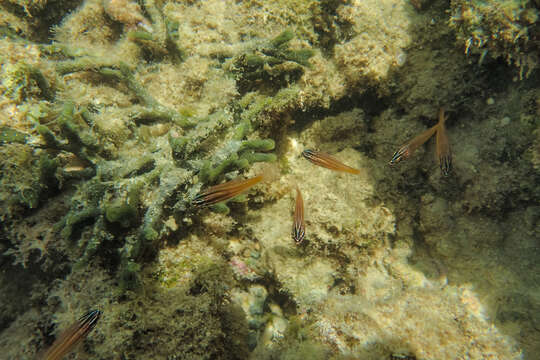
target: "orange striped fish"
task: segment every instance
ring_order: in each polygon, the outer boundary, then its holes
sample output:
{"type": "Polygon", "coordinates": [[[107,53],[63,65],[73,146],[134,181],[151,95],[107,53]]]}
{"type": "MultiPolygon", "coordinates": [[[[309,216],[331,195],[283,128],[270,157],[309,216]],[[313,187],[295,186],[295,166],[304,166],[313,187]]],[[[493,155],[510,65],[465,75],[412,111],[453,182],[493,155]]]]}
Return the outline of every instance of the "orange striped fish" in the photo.
{"type": "Polygon", "coordinates": [[[296,187],[296,196],[294,216],[293,218],[292,237],[296,244],[300,244],[304,240],[305,234],[304,210],[303,199],[298,186],[296,187]]]}
{"type": "Polygon", "coordinates": [[[91,310],[80,318],[80,319],[62,332],[51,346],[44,353],[40,353],[37,357],[37,360],[60,360],[67,354],[91,332],[96,325],[102,313],[100,310],[91,310]]]}
{"type": "Polygon", "coordinates": [[[443,108],[441,108],[439,114],[439,119],[438,128],[436,136],[436,151],[440,166],[443,175],[448,176],[450,172],[451,168],[452,157],[448,138],[444,124],[447,119],[443,108]]]}
{"type": "Polygon", "coordinates": [[[432,127],[426,130],[414,138],[395,152],[389,163],[390,165],[394,165],[412,156],[415,150],[421,146],[435,134],[436,134],[436,152],[443,175],[447,176],[450,172],[452,159],[448,137],[446,133],[445,124],[447,117],[443,108],[440,108],[438,123],[432,127]]]}
{"type": "Polygon", "coordinates": [[[394,165],[405,159],[409,158],[414,152],[418,148],[422,145],[434,135],[438,128],[439,124],[433,126],[414,138],[394,153],[392,158],[389,163],[390,165],[394,165]]]}
{"type": "Polygon", "coordinates": [[[264,174],[259,175],[248,179],[237,179],[213,186],[198,194],[192,201],[193,204],[200,207],[204,207],[216,204],[230,199],[247,190],[258,183],[264,178],[264,174]]]}
{"type": "Polygon", "coordinates": [[[359,174],[360,170],[350,167],[340,162],[340,161],[328,154],[323,152],[307,149],[302,152],[302,154],[305,158],[314,164],[323,167],[336,171],[345,172],[353,174],[359,174]]]}

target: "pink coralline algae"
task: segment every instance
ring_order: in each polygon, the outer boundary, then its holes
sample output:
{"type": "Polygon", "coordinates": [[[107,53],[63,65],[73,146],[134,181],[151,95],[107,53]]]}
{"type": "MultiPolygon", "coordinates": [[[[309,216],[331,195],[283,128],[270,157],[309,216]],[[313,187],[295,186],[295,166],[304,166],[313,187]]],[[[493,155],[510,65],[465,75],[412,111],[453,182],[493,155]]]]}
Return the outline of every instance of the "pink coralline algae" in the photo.
{"type": "Polygon", "coordinates": [[[232,268],[236,278],[247,280],[251,280],[249,281],[255,280],[260,277],[249,265],[238,257],[234,256],[229,262],[232,268]]]}

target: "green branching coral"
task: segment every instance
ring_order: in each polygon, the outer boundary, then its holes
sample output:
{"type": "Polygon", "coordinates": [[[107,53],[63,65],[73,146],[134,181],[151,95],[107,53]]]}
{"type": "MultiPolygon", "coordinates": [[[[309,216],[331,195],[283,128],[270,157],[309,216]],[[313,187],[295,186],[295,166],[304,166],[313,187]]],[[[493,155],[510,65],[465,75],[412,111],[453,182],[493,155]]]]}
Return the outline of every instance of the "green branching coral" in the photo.
{"type": "MultiPolygon", "coordinates": [[[[118,271],[121,279],[131,279],[123,282],[126,288],[139,284],[137,263],[155,253],[158,246],[157,242],[167,230],[163,228],[163,220],[171,216],[181,219],[190,213],[190,198],[180,194],[197,193],[201,185],[192,185],[192,178],[196,172],[200,172],[202,168],[185,169],[171,164],[155,165],[162,156],[159,152],[126,164],[102,160],[96,164],[98,177],[83,184],[79,192],[88,195],[80,201],[73,202],[72,209],[59,225],[63,237],[70,241],[76,240],[83,253],[82,259],[87,259],[112,245],[119,258],[120,267],[118,271]],[[154,192],[151,204],[141,201],[141,193],[154,192]],[[110,240],[118,237],[124,239],[120,243],[110,240]],[[83,229],[83,233],[72,231],[75,227],[83,229]],[[119,196],[118,189],[124,189],[124,196],[119,196]]],[[[273,140],[232,140],[236,146],[224,145],[236,149],[231,154],[232,158],[249,154],[256,154],[260,150],[267,150],[273,148],[273,140]]],[[[214,181],[226,171],[236,169],[228,160],[205,160],[208,164],[219,164],[209,168],[207,182],[210,178],[214,181]]],[[[247,133],[235,131],[239,137],[247,133]]],[[[202,163],[192,159],[193,164],[202,163]]],[[[228,131],[234,132],[236,127],[228,131]]],[[[183,166],[190,165],[184,162],[183,166]]]]}
{"type": "MultiPolygon", "coordinates": [[[[56,229],[68,243],[76,242],[82,254],[78,264],[85,264],[101,251],[107,251],[109,257],[117,258],[121,265],[119,272],[119,277],[135,279],[137,275],[130,272],[138,269],[134,262],[144,255],[143,250],[147,249],[158,236],[145,236],[151,231],[151,226],[139,213],[143,190],[147,187],[152,187],[162,172],[162,167],[154,167],[155,161],[152,157],[144,157],[121,165],[117,162],[102,160],[97,165],[98,175],[82,184],[78,192],[80,195],[72,200],[71,209],[57,225],[56,229]],[[134,230],[140,225],[140,237],[136,236],[134,230]],[[115,242],[119,237],[124,239],[123,242],[115,242]]],[[[151,214],[156,214],[156,208],[151,206],[151,214]]],[[[134,280],[125,284],[137,284],[138,282],[134,280]]],[[[162,214],[158,210],[157,215],[162,214]]]]}
{"type": "MultiPolygon", "coordinates": [[[[106,151],[99,133],[103,129],[96,125],[98,116],[63,94],[63,103],[54,102],[54,91],[46,88],[34,68],[25,68],[37,94],[53,103],[44,108],[28,104],[27,119],[34,124],[35,134],[41,137],[42,152],[47,154],[40,162],[40,184],[46,184],[41,188],[54,188],[57,176],[71,187],[76,179],[76,188],[64,216],[54,229],[67,244],[77,265],[84,265],[96,258],[105,263],[116,273],[124,289],[131,289],[141,284],[139,275],[143,262],[154,258],[164,238],[174,232],[180,237],[191,225],[199,210],[192,206],[191,201],[200,190],[247,170],[256,162],[275,162],[275,141],[257,133],[268,119],[287,110],[298,94],[298,88],[283,87],[299,78],[313,53],[308,49],[294,49],[288,48],[294,33],[286,31],[257,48],[232,60],[237,66],[246,61],[243,70],[235,66],[237,76],[255,87],[262,80],[272,84],[274,96],[249,94],[204,117],[187,116],[176,109],[164,105],[154,98],[138,78],[136,59],[125,59],[127,63],[94,55],[91,51],[68,44],[58,43],[38,46],[42,53],[54,61],[59,83],[65,81],[64,76],[78,72],[91,73],[94,79],[106,79],[108,85],[131,95],[133,102],[122,114],[135,138],[140,132],[140,128],[159,122],[167,125],[167,141],[156,141],[150,148],[136,147],[137,156],[127,162],[125,156],[106,151]],[[84,175],[76,177],[64,170],[66,151],[82,161],[84,175]],[[164,224],[171,219],[178,225],[173,230],[164,224]]],[[[152,54],[152,59],[176,62],[183,56],[177,45],[178,24],[170,21],[152,0],[147,0],[143,5],[152,25],[132,28],[127,37],[152,54]]],[[[213,211],[227,213],[229,209],[226,204],[217,204],[213,211]]],[[[35,207],[42,194],[38,191],[28,202],[35,207]]],[[[138,141],[143,143],[149,140],[138,136],[138,141]]],[[[17,138],[15,133],[5,137],[17,138]]]]}
{"type": "Polygon", "coordinates": [[[255,49],[251,52],[238,55],[233,60],[232,71],[235,75],[237,79],[239,88],[242,93],[259,87],[263,84],[272,88],[280,88],[299,79],[303,73],[303,67],[310,67],[309,59],[314,55],[312,49],[289,49],[289,43],[294,36],[292,31],[286,30],[273,39],[255,49]]]}
{"type": "Polygon", "coordinates": [[[66,151],[72,153],[82,160],[86,162],[94,168],[95,166],[95,159],[102,148],[93,134],[87,129],[85,129],[77,123],[76,118],[79,114],[75,113],[75,105],[71,102],[66,102],[54,122],[58,127],[65,141],[58,139],[54,133],[47,126],[39,124],[36,127],[37,132],[42,136],[48,148],[56,150],[66,151]]]}
{"type": "Polygon", "coordinates": [[[76,212],[72,212],[63,218],[61,222],[57,223],[56,229],[61,229],[60,234],[65,239],[70,239],[73,234],[74,230],[78,227],[83,226],[85,222],[93,220],[101,214],[101,210],[99,207],[88,206],[76,212]]]}
{"type": "Polygon", "coordinates": [[[80,71],[92,71],[114,80],[123,82],[141,102],[145,106],[134,106],[131,117],[133,121],[139,124],[154,121],[169,121],[181,127],[189,128],[195,125],[189,118],[174,110],[162,105],[149,94],[146,90],[136,79],[131,68],[126,64],[122,62],[115,64],[108,60],[86,56],[78,58],[64,61],[57,64],[57,71],[63,75],[80,71]]]}
{"type": "MultiPolygon", "coordinates": [[[[245,169],[255,162],[275,160],[275,155],[267,152],[273,149],[275,145],[273,139],[245,139],[252,136],[253,129],[259,125],[261,115],[266,110],[270,110],[274,104],[267,100],[263,105],[256,101],[257,112],[247,106],[248,112],[241,107],[237,107],[238,114],[219,112],[206,119],[202,119],[197,126],[183,136],[169,133],[168,149],[175,160],[173,164],[164,165],[153,170],[146,175],[159,180],[159,188],[151,204],[146,207],[137,230],[133,232],[133,236],[127,237],[124,245],[120,250],[123,266],[121,272],[125,275],[130,273],[129,278],[137,276],[129,271],[134,268],[133,263],[155,252],[157,244],[162,235],[168,231],[163,225],[165,219],[171,216],[185,226],[185,219],[194,215],[191,201],[203,186],[207,186],[222,178],[226,173],[245,169]],[[197,183],[192,182],[196,174],[198,179],[197,183]]],[[[214,210],[225,213],[229,211],[225,204],[221,204],[214,210]]],[[[144,183],[151,184],[151,179],[144,183]]]]}
{"type": "Polygon", "coordinates": [[[137,217],[137,207],[132,203],[120,200],[118,200],[105,205],[104,211],[105,209],[105,217],[109,223],[118,223],[125,228],[129,227],[133,224],[137,217]]]}
{"type": "Polygon", "coordinates": [[[177,45],[178,37],[178,31],[179,23],[166,18],[158,8],[153,0],[144,0],[144,7],[152,20],[152,31],[140,29],[130,31],[127,35],[129,39],[140,45],[143,50],[149,55],[154,58],[162,58],[167,55],[175,62],[181,61],[184,57],[184,51],[177,45]]]}
{"type": "MultiPolygon", "coordinates": [[[[139,258],[158,238],[163,230],[160,219],[170,216],[181,219],[192,213],[191,201],[200,190],[202,186],[213,183],[227,172],[245,169],[252,163],[262,161],[275,161],[275,155],[261,152],[272,150],[274,146],[274,141],[270,139],[262,140],[243,140],[252,130],[253,119],[245,119],[234,126],[229,126],[223,129],[223,123],[229,124],[234,123],[232,116],[219,113],[202,122],[183,137],[169,135],[169,142],[171,154],[176,160],[174,168],[167,167],[167,171],[160,171],[160,190],[159,195],[145,212],[136,242],[127,245],[122,252],[130,258],[139,258]],[[170,210],[164,211],[169,207],[164,205],[172,201],[175,203],[170,210]],[[194,174],[198,174],[198,184],[192,184],[194,174]],[[202,150],[210,145],[209,151],[202,150]],[[211,141],[215,142],[214,146],[210,146],[211,141]],[[219,138],[229,139],[223,142],[219,138]]],[[[228,210],[222,206],[217,211],[227,212],[228,210]]]]}
{"type": "Polygon", "coordinates": [[[262,153],[262,151],[269,151],[274,149],[275,144],[272,139],[259,140],[239,140],[246,135],[242,135],[240,139],[233,138],[223,149],[220,158],[217,158],[217,163],[212,164],[212,160],[205,160],[199,172],[199,179],[205,183],[213,183],[222,174],[231,170],[248,168],[252,164],[256,162],[272,162],[276,160],[275,154],[262,153]]]}

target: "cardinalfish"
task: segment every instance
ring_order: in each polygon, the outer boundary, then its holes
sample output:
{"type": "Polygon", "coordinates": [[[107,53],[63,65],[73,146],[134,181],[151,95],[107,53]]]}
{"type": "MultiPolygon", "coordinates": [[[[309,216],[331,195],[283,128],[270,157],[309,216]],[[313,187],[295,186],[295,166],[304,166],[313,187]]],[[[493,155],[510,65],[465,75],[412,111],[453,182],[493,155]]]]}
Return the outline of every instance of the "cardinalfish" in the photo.
{"type": "Polygon", "coordinates": [[[259,175],[248,179],[238,179],[230,181],[217,185],[211,187],[198,194],[192,201],[193,204],[200,207],[204,207],[216,204],[230,199],[249,189],[264,179],[264,174],[259,175]]]}
{"type": "Polygon", "coordinates": [[[59,335],[55,342],[43,353],[39,354],[36,360],[60,360],[67,354],[91,332],[96,325],[102,313],[100,310],[91,310],[59,335]]]}
{"type": "Polygon", "coordinates": [[[435,134],[436,134],[436,151],[442,173],[446,176],[449,174],[451,167],[451,162],[452,158],[448,138],[445,127],[445,122],[448,117],[446,116],[443,108],[441,108],[439,112],[439,119],[437,124],[423,132],[404,145],[394,153],[392,158],[389,163],[390,165],[394,165],[412,156],[415,150],[421,146],[435,134]]]}
{"type": "Polygon", "coordinates": [[[443,108],[441,108],[439,112],[439,127],[437,131],[436,138],[436,153],[439,160],[439,164],[442,172],[445,176],[449,175],[451,168],[452,157],[448,138],[445,127],[445,122],[448,117],[446,116],[443,108]]]}
{"type": "Polygon", "coordinates": [[[342,163],[338,160],[330,155],[324,152],[307,149],[302,152],[302,154],[305,158],[314,164],[323,167],[336,171],[345,172],[353,174],[359,174],[360,170],[350,167],[342,163]]]}
{"type": "Polygon", "coordinates": [[[303,199],[300,191],[297,185],[296,188],[296,196],[294,216],[293,218],[292,237],[296,244],[299,244],[303,242],[305,235],[304,209],[303,199]]]}

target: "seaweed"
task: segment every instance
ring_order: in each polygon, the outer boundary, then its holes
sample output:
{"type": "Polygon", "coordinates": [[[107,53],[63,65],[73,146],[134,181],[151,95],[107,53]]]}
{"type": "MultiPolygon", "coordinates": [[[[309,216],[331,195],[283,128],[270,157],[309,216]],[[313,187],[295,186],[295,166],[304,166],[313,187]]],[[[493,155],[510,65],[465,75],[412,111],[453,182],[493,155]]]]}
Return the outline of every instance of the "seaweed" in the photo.
{"type": "Polygon", "coordinates": [[[151,18],[152,24],[152,32],[145,29],[138,29],[127,32],[127,38],[141,46],[147,58],[160,60],[168,55],[172,61],[176,63],[183,61],[185,57],[185,52],[178,45],[178,31],[179,23],[166,18],[158,8],[153,0],[144,0],[144,8],[151,18]]]}
{"type": "Polygon", "coordinates": [[[289,49],[289,43],[294,37],[294,33],[290,30],[285,30],[276,37],[257,47],[251,51],[235,56],[232,62],[232,72],[235,76],[237,80],[239,91],[243,93],[254,90],[267,88],[276,90],[286,86],[296,81],[302,76],[304,72],[303,68],[311,66],[309,60],[314,54],[313,50],[308,48],[294,49],[289,49]]]}
{"type": "Polygon", "coordinates": [[[38,67],[22,62],[6,66],[3,82],[6,89],[6,95],[18,102],[23,102],[27,97],[34,96],[50,101],[54,100],[55,94],[55,90],[50,86],[49,82],[38,67]]]}
{"type": "Polygon", "coordinates": [[[0,145],[2,145],[6,143],[14,143],[25,144],[28,139],[28,134],[23,133],[17,130],[7,126],[4,126],[0,127],[0,145]]]}
{"type": "Polygon", "coordinates": [[[53,123],[58,125],[60,133],[65,139],[59,139],[48,126],[39,124],[36,126],[36,130],[42,137],[45,142],[46,147],[50,149],[69,152],[75,155],[80,159],[84,161],[95,169],[97,154],[103,150],[96,137],[87,129],[85,129],[77,123],[76,119],[80,114],[76,113],[74,103],[68,101],[63,104],[62,109],[53,123]]]}
{"type": "Polygon", "coordinates": [[[130,66],[123,62],[116,64],[104,59],[86,56],[72,60],[67,60],[58,63],[56,67],[58,72],[63,75],[80,71],[93,71],[107,78],[111,78],[125,84],[142,103],[144,107],[134,106],[131,119],[138,124],[150,121],[169,121],[181,127],[186,128],[193,127],[195,124],[182,114],[161,104],[151,96],[148,92],[136,79],[130,66]]]}

